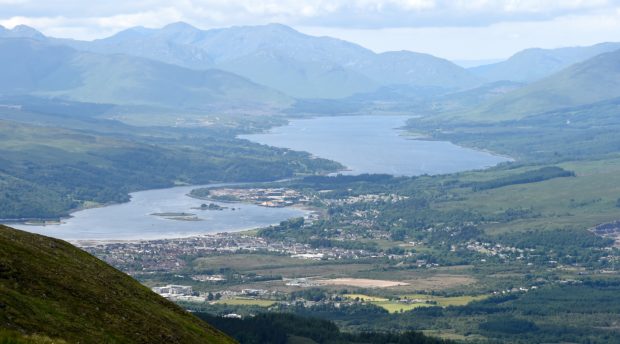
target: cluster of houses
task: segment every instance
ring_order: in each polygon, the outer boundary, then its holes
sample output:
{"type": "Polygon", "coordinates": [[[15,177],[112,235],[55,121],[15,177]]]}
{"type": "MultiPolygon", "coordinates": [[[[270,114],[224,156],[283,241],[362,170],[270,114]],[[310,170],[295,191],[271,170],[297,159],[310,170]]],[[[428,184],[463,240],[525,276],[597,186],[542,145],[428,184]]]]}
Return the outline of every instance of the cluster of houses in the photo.
{"type": "Polygon", "coordinates": [[[308,202],[309,200],[306,196],[295,190],[284,188],[255,188],[245,189],[225,188],[209,189],[209,197],[213,199],[233,199],[238,201],[251,203],[267,207],[284,207],[308,202]]]}
{"type": "MultiPolygon", "coordinates": [[[[514,258],[518,260],[525,259],[525,255],[529,252],[534,251],[533,249],[523,249],[505,245],[486,242],[471,241],[464,244],[465,248],[468,250],[474,251],[488,256],[496,256],[502,259],[507,259],[514,258]]],[[[454,251],[457,249],[457,245],[452,245],[451,250],[454,251]]]]}
{"type": "MultiPolygon", "coordinates": [[[[171,272],[183,270],[187,263],[186,256],[202,257],[214,254],[246,252],[262,252],[287,255],[294,258],[308,260],[334,260],[370,258],[384,256],[384,254],[359,249],[355,250],[335,247],[314,248],[307,244],[280,241],[267,239],[255,236],[231,233],[221,233],[217,234],[186,238],[153,240],[128,243],[99,243],[83,248],[87,251],[121,270],[131,274],[153,272],[171,272]]],[[[198,278],[212,279],[215,277],[203,276],[198,278]]]]}
{"type": "Polygon", "coordinates": [[[323,201],[329,205],[342,205],[358,203],[375,203],[379,202],[394,203],[402,201],[407,199],[410,197],[396,194],[363,194],[365,195],[350,196],[345,198],[339,199],[327,199],[323,201]]]}

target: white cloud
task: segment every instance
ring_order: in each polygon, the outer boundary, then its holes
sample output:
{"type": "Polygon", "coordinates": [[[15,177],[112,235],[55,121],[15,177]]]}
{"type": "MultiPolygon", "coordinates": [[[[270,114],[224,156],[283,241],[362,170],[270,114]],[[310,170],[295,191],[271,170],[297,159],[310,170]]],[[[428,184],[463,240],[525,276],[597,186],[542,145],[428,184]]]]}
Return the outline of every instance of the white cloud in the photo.
{"type": "Polygon", "coordinates": [[[510,0],[508,1],[503,1],[503,7],[506,12],[541,12],[563,10],[588,9],[607,6],[612,2],[607,0],[557,0],[553,1],[549,0],[544,1],[538,0],[510,0]]]}
{"type": "Polygon", "coordinates": [[[97,18],[135,15],[147,12],[156,12],[173,7],[182,17],[204,22],[208,25],[227,25],[273,21],[275,19],[285,20],[287,24],[309,24],[348,27],[382,27],[449,26],[466,24],[473,26],[504,21],[524,20],[523,16],[534,16],[538,19],[547,19],[569,14],[580,14],[584,11],[603,10],[618,4],[620,0],[180,0],[172,3],[164,0],[104,1],[94,1],[87,4],[80,0],[0,0],[1,7],[0,18],[5,20],[12,17],[32,17],[97,18]]]}
{"type": "Polygon", "coordinates": [[[433,53],[442,56],[465,59],[478,55],[489,57],[505,56],[523,47],[580,44],[588,41],[617,40],[620,0],[178,0],[173,3],[165,0],[95,1],[86,4],[80,0],[0,0],[0,25],[11,27],[20,24],[32,26],[52,36],[86,39],[100,38],[133,26],[160,27],[171,22],[184,21],[203,29],[236,25],[253,25],[277,22],[303,28],[309,32],[336,36],[361,43],[375,50],[388,50],[407,49],[433,53]]]}
{"type": "Polygon", "coordinates": [[[378,52],[397,50],[408,50],[428,53],[453,60],[468,60],[506,58],[518,51],[533,47],[552,48],[590,45],[606,41],[620,41],[620,8],[604,14],[578,15],[571,15],[547,21],[503,22],[484,27],[436,27],[414,28],[359,29],[312,27],[299,27],[302,32],[315,35],[328,35],[357,43],[378,52]]]}
{"type": "MultiPolygon", "coordinates": [[[[380,11],[387,7],[394,6],[400,9],[408,11],[412,11],[427,10],[435,8],[437,4],[435,0],[385,0],[381,1],[365,0],[357,0],[353,2],[355,7],[361,9],[380,11]]],[[[337,4],[342,8],[347,8],[347,1],[341,1],[337,4]]]]}
{"type": "Polygon", "coordinates": [[[108,17],[92,18],[91,21],[98,26],[104,28],[123,29],[136,26],[158,27],[163,26],[169,23],[183,20],[184,16],[183,13],[176,9],[171,7],[161,8],[153,11],[149,11],[127,14],[121,14],[108,17]]]}

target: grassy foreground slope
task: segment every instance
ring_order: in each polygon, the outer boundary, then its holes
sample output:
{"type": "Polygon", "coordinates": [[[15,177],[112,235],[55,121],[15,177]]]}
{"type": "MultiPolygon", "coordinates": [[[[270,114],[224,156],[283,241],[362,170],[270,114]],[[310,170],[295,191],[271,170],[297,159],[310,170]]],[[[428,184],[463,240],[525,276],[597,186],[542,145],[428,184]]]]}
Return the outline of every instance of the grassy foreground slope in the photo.
{"type": "Polygon", "coordinates": [[[45,337],[72,343],[232,343],[235,342],[206,323],[187,313],[179,307],[152,292],[133,279],[103,262],[63,241],[20,231],[0,225],[0,342],[44,342],[45,337]],[[17,335],[27,338],[19,340],[2,338],[17,335]]]}

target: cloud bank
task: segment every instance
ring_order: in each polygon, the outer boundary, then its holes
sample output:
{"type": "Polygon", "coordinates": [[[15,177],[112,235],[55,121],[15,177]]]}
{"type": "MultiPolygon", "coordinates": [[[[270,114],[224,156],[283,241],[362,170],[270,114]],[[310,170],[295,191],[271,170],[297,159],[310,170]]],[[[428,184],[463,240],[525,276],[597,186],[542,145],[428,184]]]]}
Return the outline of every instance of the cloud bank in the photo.
{"type": "MultiPolygon", "coordinates": [[[[255,25],[277,22],[314,32],[341,36],[366,45],[375,50],[385,50],[386,40],[382,44],[372,43],[375,39],[364,39],[365,34],[373,35],[391,32],[402,48],[410,48],[403,33],[410,32],[417,36],[420,32],[426,32],[435,39],[444,32],[458,38],[457,42],[468,38],[458,34],[459,29],[471,33],[485,32],[483,36],[493,36],[490,30],[508,27],[507,31],[515,31],[512,35],[523,35],[517,28],[522,27],[525,31],[543,28],[554,32],[562,29],[560,25],[571,25],[570,20],[591,22],[602,31],[600,20],[608,27],[616,28],[620,22],[620,0],[347,0],[180,0],[173,3],[161,0],[146,0],[124,1],[114,0],[85,3],[77,0],[0,0],[0,24],[9,28],[19,24],[32,26],[51,36],[91,39],[103,37],[133,26],[160,27],[172,22],[185,21],[200,28],[223,27],[237,25],[255,25]]],[[[588,34],[595,36],[599,31],[586,30],[588,34]]],[[[485,57],[498,57],[500,52],[489,54],[485,57]]],[[[542,38],[546,32],[540,32],[542,38]]]]}

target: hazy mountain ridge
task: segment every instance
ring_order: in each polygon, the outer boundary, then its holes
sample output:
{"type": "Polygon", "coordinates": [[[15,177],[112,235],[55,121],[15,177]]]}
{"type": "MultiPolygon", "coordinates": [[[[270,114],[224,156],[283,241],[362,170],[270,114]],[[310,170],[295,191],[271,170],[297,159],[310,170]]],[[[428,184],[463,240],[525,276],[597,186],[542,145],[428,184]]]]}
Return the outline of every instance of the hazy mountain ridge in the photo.
{"type": "Polygon", "coordinates": [[[474,111],[479,117],[491,120],[499,118],[501,119],[518,118],[530,115],[598,102],[618,97],[620,96],[620,50],[596,56],[584,62],[576,64],[544,79],[509,93],[502,97],[485,104],[474,111]]]}
{"type": "Polygon", "coordinates": [[[520,82],[533,82],[541,79],[572,65],[586,60],[600,54],[614,51],[620,49],[620,43],[607,42],[585,47],[571,47],[552,49],[531,48],[518,52],[506,60],[501,62],[471,68],[467,69],[474,74],[488,81],[495,81],[506,80],[520,82]]]}
{"type": "Polygon", "coordinates": [[[439,86],[451,90],[467,88],[479,85],[480,81],[465,69],[446,60],[429,55],[405,51],[377,54],[356,44],[329,37],[316,37],[303,34],[285,25],[275,24],[206,30],[201,30],[184,23],[172,23],[160,29],[150,29],[139,27],[124,30],[110,37],[90,42],[48,38],[57,44],[68,45],[76,49],[99,53],[119,53],[143,57],[195,69],[218,68],[246,77],[253,81],[299,98],[340,98],[363,92],[370,92],[382,86],[401,84],[413,86],[439,86]]]}
{"type": "Polygon", "coordinates": [[[0,37],[7,38],[30,38],[44,40],[48,38],[40,32],[35,29],[25,25],[17,25],[12,29],[8,29],[0,25],[0,37]]]}
{"type": "Polygon", "coordinates": [[[255,109],[287,106],[292,100],[280,93],[257,84],[237,75],[216,69],[197,71],[173,65],[132,56],[115,54],[109,55],[78,51],[63,45],[52,44],[45,40],[25,38],[0,38],[0,73],[7,76],[0,81],[0,94],[33,94],[89,102],[128,105],[150,105],[180,108],[217,109],[223,107],[230,109],[250,108],[255,109]]]}
{"type": "Polygon", "coordinates": [[[10,30],[0,29],[0,37],[28,36],[35,52],[39,49],[50,49],[53,53],[45,55],[42,66],[18,53],[7,72],[12,82],[4,84],[0,80],[0,92],[34,89],[35,94],[66,97],[74,100],[104,103],[150,105],[174,107],[217,109],[238,109],[237,103],[249,107],[281,109],[293,103],[293,100],[236,75],[242,75],[261,84],[265,84],[301,98],[343,98],[347,109],[359,109],[361,105],[351,106],[352,102],[384,104],[402,102],[394,108],[405,110],[417,104],[434,113],[452,112],[458,116],[479,119],[519,117],[603,100],[617,96],[614,63],[604,63],[609,50],[620,48],[620,43],[603,43],[592,46],[555,49],[528,49],[501,63],[473,68],[469,71],[490,75],[492,79],[521,79],[529,81],[558,69],[565,68],[523,88],[516,82],[504,85],[496,83],[482,84],[466,70],[448,61],[430,55],[403,51],[377,54],[356,44],[328,37],[312,37],[280,24],[201,30],[185,23],[173,23],[160,29],[130,28],[108,38],[88,42],[47,38],[33,29],[22,26],[10,30]],[[53,73],[44,74],[49,65],[56,66],[53,73]],[[70,50],[66,45],[87,51],[70,50]],[[230,71],[224,72],[209,68],[214,67],[230,71]],[[589,57],[586,62],[570,64],[589,57]],[[448,99],[455,94],[459,99],[448,99]]]}

